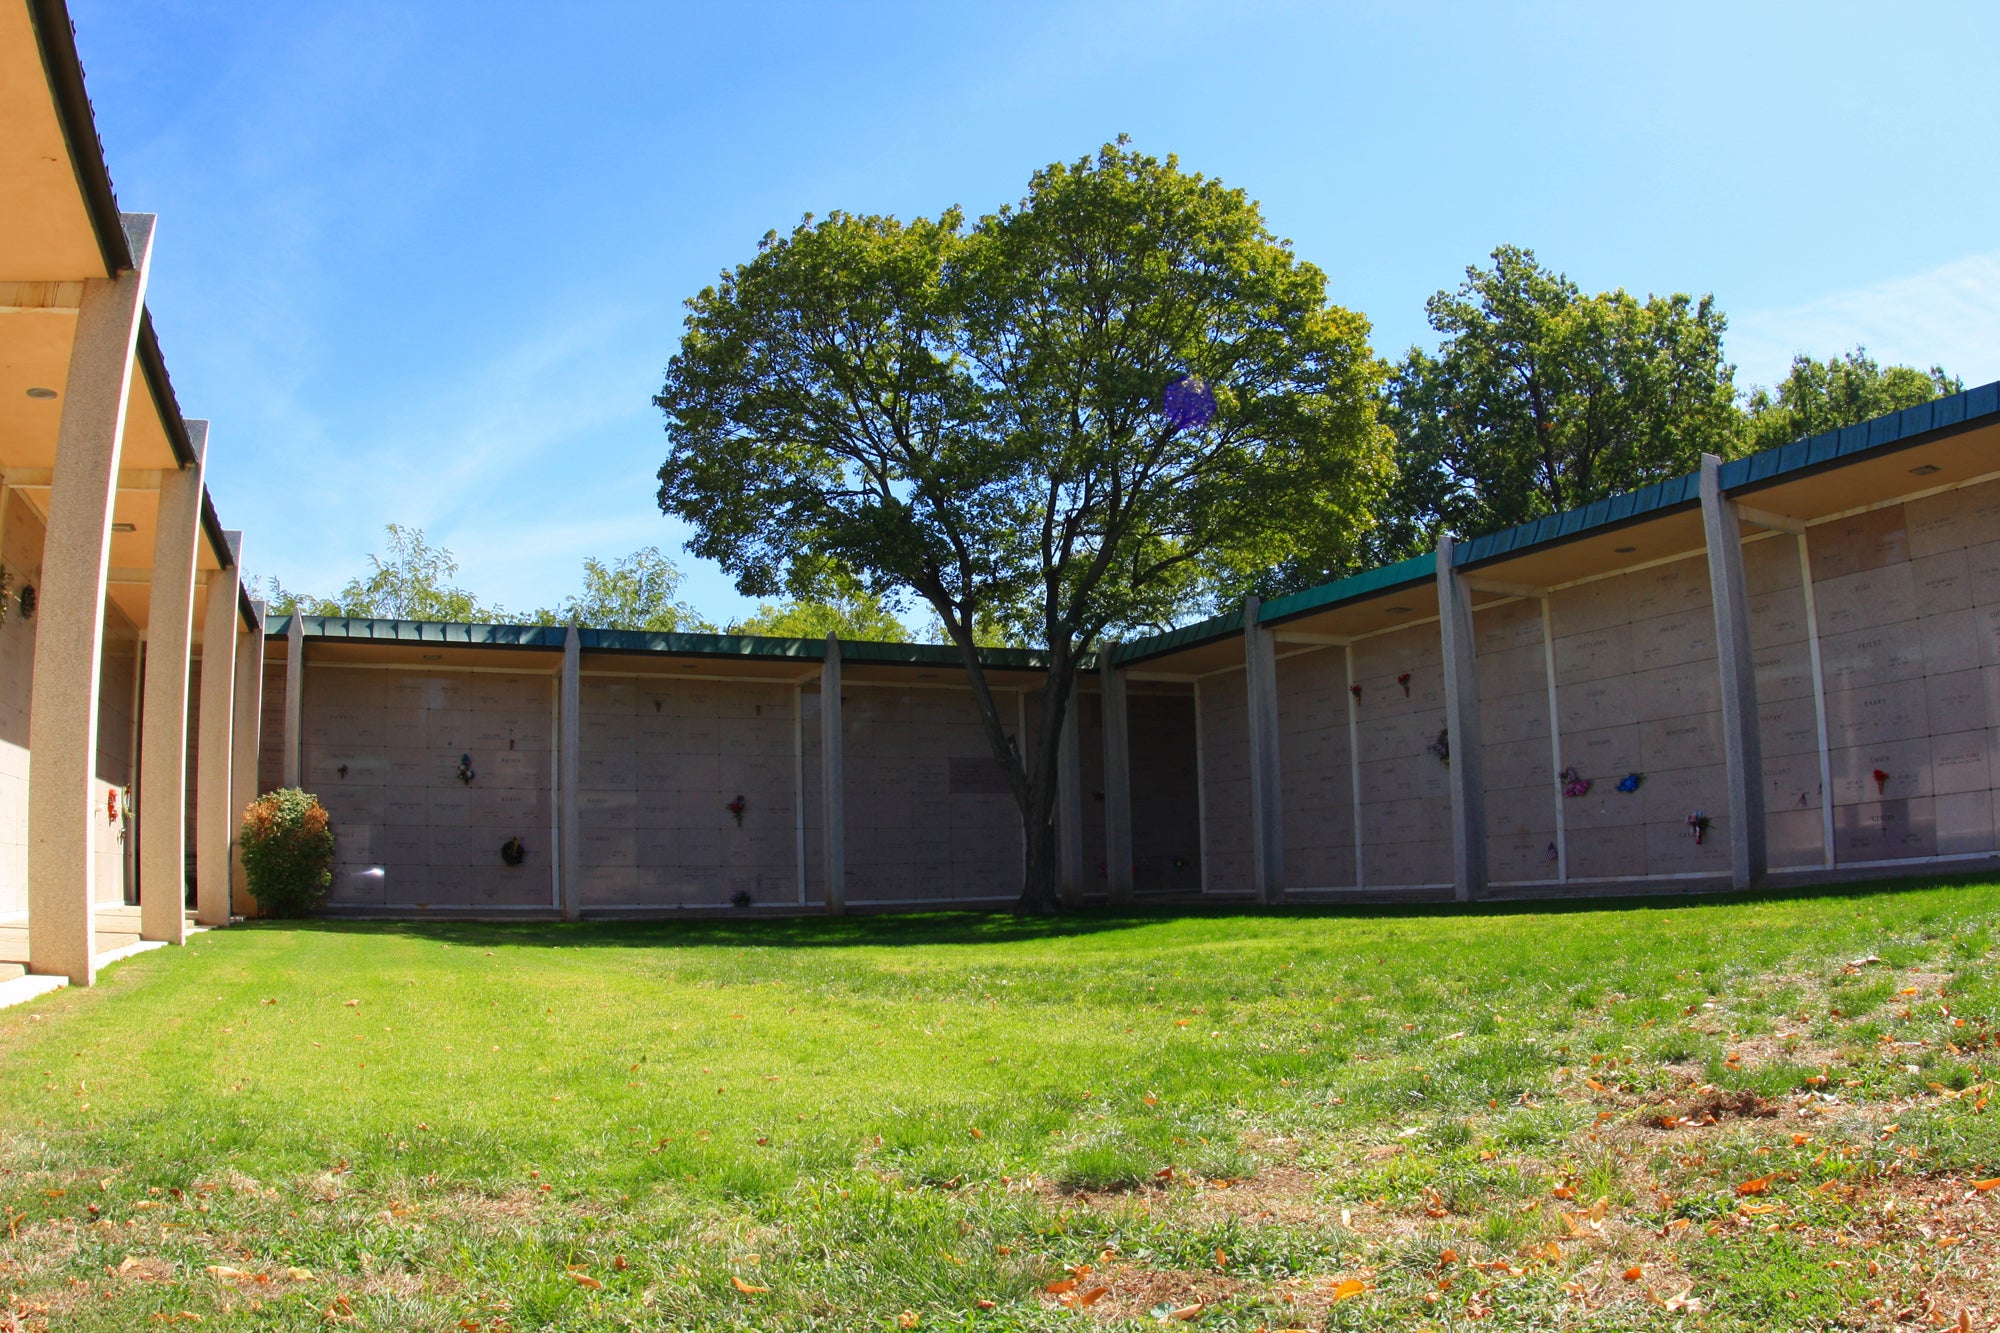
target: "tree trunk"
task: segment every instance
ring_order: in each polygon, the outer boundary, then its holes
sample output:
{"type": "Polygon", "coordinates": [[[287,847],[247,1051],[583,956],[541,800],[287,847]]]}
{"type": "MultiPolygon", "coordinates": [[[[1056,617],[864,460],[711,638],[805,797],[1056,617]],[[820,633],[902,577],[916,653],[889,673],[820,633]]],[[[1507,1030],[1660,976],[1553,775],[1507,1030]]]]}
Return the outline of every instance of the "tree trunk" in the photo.
{"type": "Polygon", "coordinates": [[[1053,802],[1031,787],[1030,810],[1022,812],[1025,849],[1023,888],[1018,910],[1024,914],[1053,914],[1060,905],[1056,882],[1057,856],[1055,829],[1050,815],[1053,802]]]}

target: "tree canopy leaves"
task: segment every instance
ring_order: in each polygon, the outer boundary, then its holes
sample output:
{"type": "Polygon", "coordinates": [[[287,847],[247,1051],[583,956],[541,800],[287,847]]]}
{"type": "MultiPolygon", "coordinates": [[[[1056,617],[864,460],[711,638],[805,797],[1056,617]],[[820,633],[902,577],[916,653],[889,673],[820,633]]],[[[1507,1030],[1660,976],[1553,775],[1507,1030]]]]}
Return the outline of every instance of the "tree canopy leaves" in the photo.
{"type": "Polygon", "coordinates": [[[1721,341],[1726,322],[1710,296],[1649,296],[1643,301],[1622,290],[1590,296],[1521,247],[1501,246],[1493,252],[1491,269],[1470,268],[1457,291],[1440,291],[1427,302],[1428,321],[1443,338],[1435,354],[1412,348],[1389,380],[1384,412],[1398,439],[1398,470],[1371,554],[1389,560],[1431,549],[1441,529],[1468,535],[1510,526],[1693,470],[1703,452],[1736,453],[1739,446],[1732,367],[1723,359],[1721,341]]]}
{"type": "Polygon", "coordinates": [[[682,571],[656,547],[648,546],[608,564],[591,556],[584,560],[582,590],[562,600],[558,607],[537,610],[531,623],[670,633],[714,632],[714,627],[689,603],[675,599],[684,578],[682,571]]]}
{"type": "Polygon", "coordinates": [[[880,596],[869,591],[850,575],[838,575],[819,595],[777,603],[761,603],[754,614],[730,625],[729,633],[821,640],[831,632],[844,641],[907,642],[911,634],[880,596]]]}
{"type": "Polygon", "coordinates": [[[473,593],[455,584],[460,566],[450,550],[430,545],[421,528],[392,523],[385,526],[388,555],[369,554],[369,572],[352,579],[332,597],[324,598],[284,589],[275,578],[269,579],[267,604],[281,614],[464,623],[477,623],[505,619],[504,608],[481,604],[473,593]]]}
{"type": "Polygon", "coordinates": [[[1748,447],[1761,450],[1815,434],[1851,425],[1961,391],[1964,383],[1933,364],[1927,372],[1908,366],[1882,366],[1861,346],[1822,362],[1803,354],[1794,356],[1788,376],[1773,389],[1752,388],[1745,401],[1745,430],[1748,447]]]}

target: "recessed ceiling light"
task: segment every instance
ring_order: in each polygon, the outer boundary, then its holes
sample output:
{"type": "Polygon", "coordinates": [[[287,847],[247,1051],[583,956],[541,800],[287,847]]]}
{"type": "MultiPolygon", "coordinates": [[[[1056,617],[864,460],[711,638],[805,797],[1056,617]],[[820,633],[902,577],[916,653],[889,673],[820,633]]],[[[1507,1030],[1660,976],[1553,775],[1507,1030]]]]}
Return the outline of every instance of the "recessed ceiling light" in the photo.
{"type": "Polygon", "coordinates": [[[136,524],[127,522],[114,522],[111,530],[115,533],[131,533],[136,532],[136,524]]]}
{"type": "Polygon", "coordinates": [[[1407,606],[1394,605],[1386,608],[1387,612],[1392,613],[1406,613],[1411,609],[1407,606]]]}
{"type": "Polygon", "coordinates": [[[1910,474],[1916,476],[1926,476],[1934,474],[1942,470],[1939,466],[1931,464],[1924,464],[1909,469],[1910,474]]]}
{"type": "Polygon", "coordinates": [[[1637,548],[1634,546],[1621,546],[1613,549],[1615,549],[1615,553],[1622,554],[1630,554],[1636,552],[1637,548]]]}
{"type": "Polygon", "coordinates": [[[25,391],[28,397],[40,400],[51,400],[58,397],[57,391],[44,387],[30,387],[25,391]]]}

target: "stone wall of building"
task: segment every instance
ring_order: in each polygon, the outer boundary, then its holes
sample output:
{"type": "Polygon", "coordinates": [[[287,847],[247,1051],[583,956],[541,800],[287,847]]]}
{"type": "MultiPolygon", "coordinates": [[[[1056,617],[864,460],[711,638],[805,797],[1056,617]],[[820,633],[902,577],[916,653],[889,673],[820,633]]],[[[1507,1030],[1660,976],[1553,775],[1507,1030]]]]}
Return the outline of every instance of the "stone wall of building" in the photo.
{"type": "Polygon", "coordinates": [[[1666,875],[1728,875],[1729,833],[1713,618],[1705,556],[1698,554],[1558,591],[1550,599],[1562,759],[1592,785],[1587,795],[1562,799],[1569,875],[1571,880],[1666,875]],[[1711,822],[1698,844],[1686,819],[1698,810],[1711,822]],[[1622,793],[1617,784],[1636,773],[1638,789],[1622,793]]]}
{"type": "Polygon", "coordinates": [[[38,583],[43,533],[42,525],[24,499],[9,490],[0,495],[0,567],[7,574],[7,603],[4,623],[0,623],[0,918],[27,911],[27,855],[29,732],[35,635],[35,621],[18,614],[21,587],[38,583]]]}
{"type": "Polygon", "coordinates": [[[1431,749],[1447,728],[1438,625],[1431,621],[1360,639],[1351,645],[1354,680],[1361,692],[1355,702],[1359,748],[1359,785],[1362,795],[1362,883],[1370,889],[1450,884],[1452,872],[1448,768],[1431,749]]]}

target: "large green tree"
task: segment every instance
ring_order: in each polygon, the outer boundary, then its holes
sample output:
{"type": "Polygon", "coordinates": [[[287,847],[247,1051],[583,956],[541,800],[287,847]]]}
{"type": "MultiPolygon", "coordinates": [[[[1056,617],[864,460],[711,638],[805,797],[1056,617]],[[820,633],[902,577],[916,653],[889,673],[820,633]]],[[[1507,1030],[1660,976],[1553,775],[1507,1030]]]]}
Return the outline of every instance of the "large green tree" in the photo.
{"type": "Polygon", "coordinates": [[[1457,291],[1439,291],[1426,303],[1429,322],[1442,338],[1435,354],[1413,348],[1395,369],[1387,388],[1385,417],[1396,434],[1398,473],[1368,550],[1375,559],[1399,558],[1432,548],[1441,529],[1467,535],[1513,525],[1692,470],[1704,451],[1733,453],[1737,440],[1732,367],[1722,357],[1723,318],[1709,295],[1636,298],[1622,290],[1590,296],[1562,274],[1543,268],[1530,250],[1504,245],[1492,253],[1492,268],[1470,268],[1457,291]]]}
{"type": "Polygon", "coordinates": [[[758,253],[689,301],[685,334],[658,396],[671,448],[660,473],[659,505],[694,526],[690,549],[723,565],[750,596],[771,596],[830,564],[852,571],[876,594],[906,591],[928,606],[959,649],[978,716],[1019,807],[1028,848],[1023,907],[1053,906],[1053,809],[1058,738],[1080,664],[1105,636],[1175,619],[1207,583],[1287,558],[1329,517],[1360,526],[1388,460],[1373,408],[1378,374],[1361,317],[1328,303],[1325,276],[1270,233],[1245,193],[1121,144],[1035,173],[1024,200],[968,224],[958,210],[909,221],[841,213],[764,238],[758,253]],[[1046,653],[1036,744],[1014,746],[975,645],[982,624],[1035,644],[1046,653]]]}
{"type": "Polygon", "coordinates": [[[1773,390],[1755,386],[1744,401],[1744,431],[1750,449],[1763,449],[1860,422],[1963,390],[1963,382],[1934,364],[1927,372],[1908,366],[1882,366],[1862,346],[1822,362],[1803,354],[1794,357],[1786,378],[1773,390]]]}

